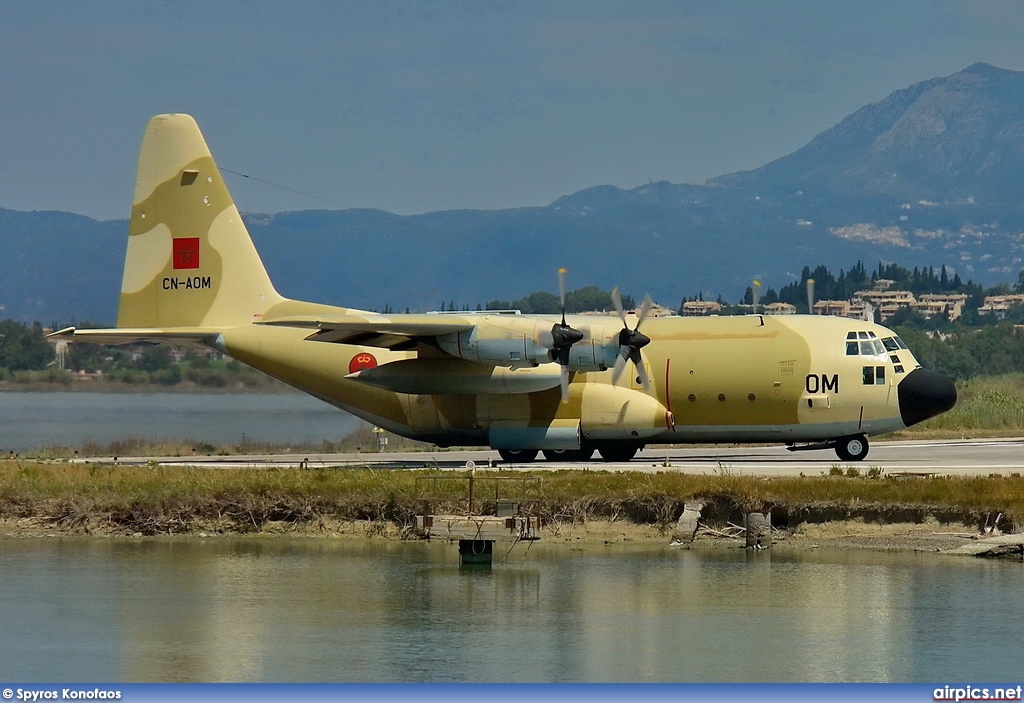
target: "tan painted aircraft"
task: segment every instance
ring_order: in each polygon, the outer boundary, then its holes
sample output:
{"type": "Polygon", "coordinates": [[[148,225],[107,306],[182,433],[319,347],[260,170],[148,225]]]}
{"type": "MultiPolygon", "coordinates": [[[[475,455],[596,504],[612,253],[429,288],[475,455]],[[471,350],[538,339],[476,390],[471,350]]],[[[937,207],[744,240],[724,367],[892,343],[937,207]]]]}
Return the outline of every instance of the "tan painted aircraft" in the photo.
{"type": "Polygon", "coordinates": [[[148,341],[213,348],[369,422],[403,436],[440,445],[491,446],[507,461],[531,461],[540,450],[550,460],[586,461],[597,451],[607,461],[629,461],[640,447],[654,443],[779,442],[793,449],[833,448],[842,460],[862,460],[868,452],[868,436],[900,430],[950,409],[956,402],[956,388],[946,376],[923,368],[895,333],[879,325],[844,318],[816,316],[648,317],[649,298],[636,316],[625,315],[615,294],[619,317],[522,315],[516,312],[440,313],[392,315],[285,299],[275,290],[194,119],[181,113],[153,117],[142,142],[116,329],[65,329],[53,335],[77,341],[121,344],[148,341]]]}

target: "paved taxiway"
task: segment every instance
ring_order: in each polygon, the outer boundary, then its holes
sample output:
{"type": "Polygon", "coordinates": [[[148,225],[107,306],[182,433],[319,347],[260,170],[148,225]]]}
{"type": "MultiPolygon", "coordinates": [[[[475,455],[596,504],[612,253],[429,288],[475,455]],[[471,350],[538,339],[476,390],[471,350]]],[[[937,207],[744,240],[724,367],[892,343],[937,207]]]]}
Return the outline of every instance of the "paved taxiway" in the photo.
{"type": "MultiPolygon", "coordinates": [[[[864,473],[875,467],[887,474],[954,475],[1024,474],[1024,438],[1008,439],[877,442],[872,444],[868,457],[863,462],[841,462],[831,450],[792,453],[780,446],[652,447],[641,452],[630,462],[606,463],[596,456],[591,461],[572,463],[548,462],[541,457],[536,462],[507,464],[494,451],[474,450],[409,452],[366,454],[211,456],[151,458],[118,458],[120,464],[172,464],[228,468],[266,468],[278,466],[339,467],[369,466],[373,468],[394,470],[431,468],[465,470],[469,461],[479,469],[496,468],[532,471],[587,468],[610,471],[678,471],[697,474],[729,473],[739,475],[827,475],[835,466],[845,471],[850,466],[864,473]]],[[[108,457],[85,460],[111,462],[108,457]]]]}

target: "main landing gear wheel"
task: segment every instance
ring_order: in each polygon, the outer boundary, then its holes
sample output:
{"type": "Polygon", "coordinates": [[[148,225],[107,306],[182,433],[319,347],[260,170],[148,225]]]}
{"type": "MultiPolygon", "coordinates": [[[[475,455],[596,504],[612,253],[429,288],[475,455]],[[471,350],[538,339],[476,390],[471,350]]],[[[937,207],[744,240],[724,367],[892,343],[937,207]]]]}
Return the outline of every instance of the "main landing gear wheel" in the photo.
{"type": "Polygon", "coordinates": [[[505,461],[512,463],[526,463],[533,462],[538,454],[538,450],[534,449],[498,449],[499,456],[505,461]]]}
{"type": "Polygon", "coordinates": [[[592,456],[594,451],[591,447],[591,449],[567,450],[542,450],[542,454],[548,462],[577,462],[589,460],[592,456]]]}
{"type": "Polygon", "coordinates": [[[835,447],[836,453],[841,460],[846,461],[861,461],[867,456],[869,449],[868,441],[865,435],[856,435],[839,439],[835,447]]]}
{"type": "Polygon", "coordinates": [[[605,462],[627,462],[633,459],[639,448],[632,445],[612,445],[614,446],[601,447],[597,450],[605,462]]]}

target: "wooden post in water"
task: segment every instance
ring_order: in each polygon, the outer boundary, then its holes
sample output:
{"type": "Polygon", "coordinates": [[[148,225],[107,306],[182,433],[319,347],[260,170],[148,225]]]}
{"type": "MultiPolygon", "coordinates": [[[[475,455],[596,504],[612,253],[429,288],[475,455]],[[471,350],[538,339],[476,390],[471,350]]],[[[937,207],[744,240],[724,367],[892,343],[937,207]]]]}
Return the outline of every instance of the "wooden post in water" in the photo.
{"type": "Polygon", "coordinates": [[[769,509],[765,511],[756,511],[747,513],[745,517],[746,541],[746,549],[771,549],[771,514],[769,509]]]}

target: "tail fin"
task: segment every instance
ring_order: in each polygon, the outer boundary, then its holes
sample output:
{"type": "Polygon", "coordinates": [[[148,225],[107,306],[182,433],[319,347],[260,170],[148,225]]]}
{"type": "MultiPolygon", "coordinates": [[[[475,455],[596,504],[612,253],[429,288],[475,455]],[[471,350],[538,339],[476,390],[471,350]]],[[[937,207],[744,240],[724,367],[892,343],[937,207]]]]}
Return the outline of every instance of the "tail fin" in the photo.
{"type": "Polygon", "coordinates": [[[166,114],[150,119],[141,146],[117,323],[120,328],[223,328],[251,323],[283,298],[276,292],[194,118],[183,114],[166,114]]]}

